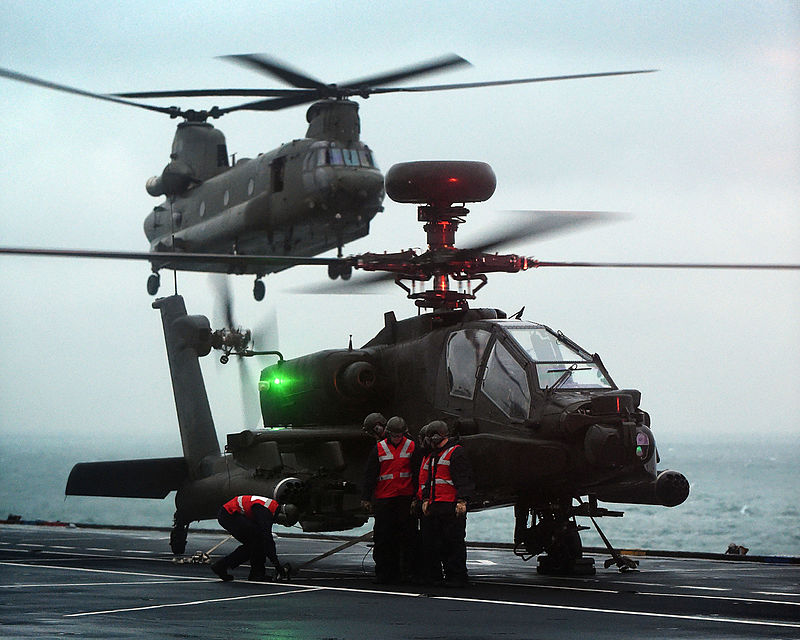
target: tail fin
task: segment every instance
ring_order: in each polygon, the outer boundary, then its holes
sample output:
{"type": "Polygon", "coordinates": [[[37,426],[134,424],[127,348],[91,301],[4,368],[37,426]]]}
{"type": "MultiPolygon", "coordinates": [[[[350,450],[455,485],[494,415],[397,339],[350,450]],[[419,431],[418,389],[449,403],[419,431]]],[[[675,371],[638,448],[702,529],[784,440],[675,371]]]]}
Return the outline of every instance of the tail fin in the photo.
{"type": "Polygon", "coordinates": [[[207,456],[221,454],[198,357],[209,353],[210,324],[205,316],[188,316],[182,296],[175,295],[156,300],[151,306],[160,310],[184,456],[191,477],[195,476],[200,462],[207,456]]]}

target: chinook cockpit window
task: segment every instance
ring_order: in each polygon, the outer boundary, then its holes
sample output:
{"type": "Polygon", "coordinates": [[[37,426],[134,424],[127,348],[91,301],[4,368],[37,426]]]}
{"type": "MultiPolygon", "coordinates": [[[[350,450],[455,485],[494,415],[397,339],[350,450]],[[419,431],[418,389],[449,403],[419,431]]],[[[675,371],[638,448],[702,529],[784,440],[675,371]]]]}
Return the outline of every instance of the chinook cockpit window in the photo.
{"type": "Polygon", "coordinates": [[[500,341],[496,341],[488,360],[486,368],[486,373],[482,386],[483,393],[508,417],[514,419],[524,419],[528,417],[531,400],[530,391],[525,370],[514,358],[500,341]]]}
{"type": "Polygon", "coordinates": [[[597,364],[543,327],[533,327],[529,328],[511,328],[505,329],[519,344],[536,364],[536,370],[539,382],[539,386],[543,389],[552,387],[557,384],[557,389],[596,388],[614,388],[597,364]]]}
{"type": "Polygon", "coordinates": [[[448,339],[447,348],[447,368],[449,391],[451,395],[472,400],[475,386],[477,371],[484,354],[485,348],[491,334],[487,331],[478,329],[467,329],[452,333],[448,339]]]}
{"type": "Polygon", "coordinates": [[[317,148],[315,152],[316,164],[317,167],[326,166],[347,166],[377,168],[377,166],[371,151],[367,148],[342,148],[331,145],[321,148],[317,148]]]}

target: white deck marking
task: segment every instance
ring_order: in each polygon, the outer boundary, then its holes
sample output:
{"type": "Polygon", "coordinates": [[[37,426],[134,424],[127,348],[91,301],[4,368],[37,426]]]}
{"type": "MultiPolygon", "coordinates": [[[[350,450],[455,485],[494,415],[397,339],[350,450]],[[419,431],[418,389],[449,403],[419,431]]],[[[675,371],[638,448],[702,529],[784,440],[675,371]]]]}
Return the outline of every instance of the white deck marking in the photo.
{"type": "MultiPolygon", "coordinates": [[[[775,600],[768,600],[745,597],[698,594],[694,593],[660,592],[636,591],[636,595],[654,597],[668,597],[698,599],[719,600],[741,602],[747,602],[767,604],[779,604],[791,606],[800,606],[798,602],[775,600]]],[[[517,587],[521,586],[535,589],[552,590],[565,590],[569,591],[602,593],[617,594],[626,592],[618,589],[611,589],[567,586],[561,585],[523,584],[499,581],[486,581],[487,583],[500,585],[517,587]]],[[[705,589],[705,587],[693,587],[697,589],[705,589]]],[[[724,591],[730,591],[727,589],[718,589],[724,591]]]]}
{"type": "Polygon", "coordinates": [[[111,549],[107,548],[100,548],[90,547],[85,550],[90,551],[111,551],[111,549]]]}
{"type": "Polygon", "coordinates": [[[84,582],[78,583],[74,582],[66,583],[24,583],[5,585],[0,585],[0,589],[50,588],[58,588],[65,587],[69,588],[84,587],[109,586],[145,585],[160,584],[171,584],[187,582],[191,582],[191,580],[175,579],[165,579],[163,580],[150,580],[128,581],[122,582],[118,581],[114,582],[84,582]]]}
{"type": "Polygon", "coordinates": [[[733,590],[729,588],[715,587],[697,586],[689,585],[676,585],[676,588],[681,588],[693,590],[721,591],[719,592],[725,591],[729,592],[733,590]]]}
{"type": "Polygon", "coordinates": [[[124,608],[112,610],[85,612],[69,614],[65,614],[64,617],[80,617],[149,610],[168,608],[192,606],[221,602],[228,602],[240,600],[255,599],[297,594],[301,594],[322,589],[322,587],[310,587],[302,586],[301,588],[280,592],[255,594],[231,597],[161,604],[130,608],[124,608]]]}
{"type": "Polygon", "coordinates": [[[763,626],[800,629],[800,623],[789,623],[731,618],[714,617],[694,615],[673,614],[639,611],[622,610],[562,605],[556,605],[520,602],[445,596],[436,596],[437,599],[467,603],[478,603],[546,609],[564,610],[590,613],[613,614],[638,617],[650,617],[670,619],[689,620],[703,622],[738,624],[752,626],[763,626]]]}
{"type": "MultiPolygon", "coordinates": [[[[466,603],[513,606],[529,608],[570,611],[650,618],[686,620],[709,623],[735,624],[749,626],[761,626],[781,628],[800,629],[800,623],[791,623],[741,618],[727,618],[711,616],[659,613],[650,611],[638,611],[564,605],[559,605],[450,596],[428,596],[431,601],[435,599],[466,603]]],[[[184,606],[284,595],[308,593],[321,590],[414,598],[427,597],[423,594],[343,587],[313,586],[284,583],[285,587],[294,587],[293,591],[193,601],[189,602],[146,606],[135,608],[65,614],[65,617],[73,617],[155,609],[160,608],[184,606]]],[[[180,579],[170,575],[105,570],[22,563],[0,562],[0,566],[4,565],[56,569],[61,570],[146,577],[167,578],[187,582],[200,581],[205,582],[216,581],[216,578],[193,577],[180,579]]],[[[720,598],[716,596],[702,596],[683,594],[685,597],[720,598]]],[[[641,595],[672,596],[681,594],[665,594],[643,594],[641,595]]],[[[725,599],[748,601],[744,599],[724,597],[725,599]]],[[[789,602],[779,602],[779,604],[796,604],[789,602]]]]}
{"type": "Polygon", "coordinates": [[[200,581],[207,582],[215,582],[220,580],[216,577],[205,577],[181,576],[158,574],[142,572],[136,572],[86,568],[52,565],[46,565],[23,562],[0,562],[0,566],[4,565],[30,568],[53,569],[58,570],[79,572],[109,574],[114,575],[126,575],[142,577],[147,577],[171,579],[182,582],[200,581]]]}

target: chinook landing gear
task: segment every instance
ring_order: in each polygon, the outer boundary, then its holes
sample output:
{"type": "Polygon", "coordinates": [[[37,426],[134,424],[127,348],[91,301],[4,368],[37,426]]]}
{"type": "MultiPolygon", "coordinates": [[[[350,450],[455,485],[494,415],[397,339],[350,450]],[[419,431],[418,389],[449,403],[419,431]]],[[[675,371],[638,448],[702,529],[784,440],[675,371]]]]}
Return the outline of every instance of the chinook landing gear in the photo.
{"type": "Polygon", "coordinates": [[[154,272],[148,277],[147,284],[147,290],[148,294],[152,296],[156,295],[159,289],[160,285],[160,275],[158,272],[154,272]]]}
{"type": "Polygon", "coordinates": [[[253,295],[255,300],[260,302],[264,299],[266,291],[266,286],[261,277],[263,276],[257,276],[253,288],[253,295]]]}
{"type": "Polygon", "coordinates": [[[350,279],[352,275],[352,266],[347,263],[330,263],[328,266],[328,277],[333,280],[340,278],[346,281],[350,279]]]}

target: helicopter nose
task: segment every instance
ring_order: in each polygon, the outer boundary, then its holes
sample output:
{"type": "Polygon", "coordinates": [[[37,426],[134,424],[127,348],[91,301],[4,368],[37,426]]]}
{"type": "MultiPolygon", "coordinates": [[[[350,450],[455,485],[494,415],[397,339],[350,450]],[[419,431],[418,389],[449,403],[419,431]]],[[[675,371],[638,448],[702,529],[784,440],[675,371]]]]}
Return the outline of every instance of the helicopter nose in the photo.
{"type": "Polygon", "coordinates": [[[340,209],[360,208],[365,206],[374,207],[380,207],[384,196],[383,176],[375,170],[365,169],[338,168],[326,173],[320,182],[320,189],[329,203],[340,209]]]}

